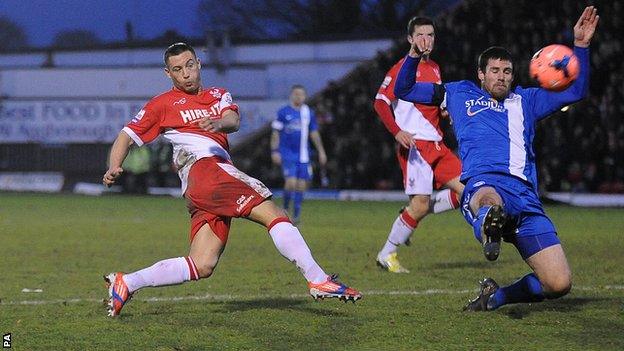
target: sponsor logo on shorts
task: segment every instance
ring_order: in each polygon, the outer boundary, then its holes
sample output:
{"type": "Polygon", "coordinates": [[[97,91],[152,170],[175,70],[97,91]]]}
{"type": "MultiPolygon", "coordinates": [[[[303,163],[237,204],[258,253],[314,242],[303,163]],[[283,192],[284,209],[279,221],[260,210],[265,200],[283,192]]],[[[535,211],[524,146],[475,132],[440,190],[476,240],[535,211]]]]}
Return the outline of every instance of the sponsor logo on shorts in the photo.
{"type": "Polygon", "coordinates": [[[248,197],[244,195],[241,195],[239,199],[235,202],[239,205],[238,206],[235,211],[240,213],[241,211],[255,196],[253,195],[248,196],[248,197]]]}

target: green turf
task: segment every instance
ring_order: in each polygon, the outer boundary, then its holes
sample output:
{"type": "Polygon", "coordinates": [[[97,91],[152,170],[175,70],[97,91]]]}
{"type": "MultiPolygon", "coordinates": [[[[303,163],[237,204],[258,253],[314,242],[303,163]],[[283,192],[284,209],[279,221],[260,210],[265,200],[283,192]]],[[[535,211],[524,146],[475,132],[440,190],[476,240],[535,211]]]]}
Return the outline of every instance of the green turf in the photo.
{"type": "Polygon", "coordinates": [[[495,350],[624,350],[624,243],[624,209],[581,209],[561,206],[546,208],[559,230],[573,270],[575,287],[568,297],[539,304],[506,306],[493,313],[463,313],[460,307],[474,295],[478,278],[492,276],[504,284],[528,272],[512,245],[505,245],[497,263],[486,262],[467,225],[456,211],[426,218],[417,229],[411,247],[399,250],[402,261],[413,273],[396,276],[379,270],[373,261],[401,204],[397,203],[306,201],[301,229],[317,260],[329,272],[340,272],[342,280],[364,292],[372,292],[355,305],[331,300],[316,302],[306,296],[306,285],[294,266],[280,256],[262,227],[242,220],[234,221],[229,244],[214,275],[209,279],[177,286],[142,290],[117,319],[108,318],[101,300],[107,296],[100,275],[113,270],[134,271],[161,259],[187,254],[188,223],[183,200],[164,197],[107,196],[102,198],[61,195],[24,195],[0,193],[0,333],[12,333],[13,350],[302,350],[470,350],[474,349],[495,350]],[[178,301],[148,302],[150,297],[187,297],[178,301]],[[23,288],[43,289],[43,293],[23,293],[23,288]],[[21,301],[44,301],[42,305],[20,305],[21,301]],[[440,289],[444,292],[423,294],[427,289],[440,289]]]}

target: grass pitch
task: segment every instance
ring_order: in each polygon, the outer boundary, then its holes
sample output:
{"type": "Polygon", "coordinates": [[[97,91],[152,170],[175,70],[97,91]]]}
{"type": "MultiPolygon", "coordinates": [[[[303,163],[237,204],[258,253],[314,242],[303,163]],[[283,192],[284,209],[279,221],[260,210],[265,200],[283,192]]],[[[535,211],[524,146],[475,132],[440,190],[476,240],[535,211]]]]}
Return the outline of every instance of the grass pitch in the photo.
{"type": "Polygon", "coordinates": [[[11,333],[13,350],[223,350],[468,350],[472,349],[537,350],[624,350],[624,209],[582,209],[560,206],[546,208],[559,231],[574,274],[573,292],[562,299],[539,304],[506,306],[493,313],[463,313],[460,308],[475,295],[478,279],[488,275],[505,285],[529,270],[511,245],[505,244],[498,262],[488,263],[458,211],[427,217],[412,237],[413,246],[400,249],[400,258],[411,274],[395,275],[378,270],[374,260],[401,203],[305,201],[301,229],[318,262],[329,272],[339,272],[343,281],[364,292],[364,298],[354,305],[332,300],[315,302],[308,296],[305,282],[294,266],[280,256],[262,226],[235,219],[227,248],[213,277],[178,286],[142,289],[115,320],[105,316],[103,274],[114,270],[135,271],[161,259],[186,255],[188,246],[188,223],[184,200],[165,197],[108,196],[100,198],[65,195],[32,195],[0,193],[0,334],[11,333]]]}

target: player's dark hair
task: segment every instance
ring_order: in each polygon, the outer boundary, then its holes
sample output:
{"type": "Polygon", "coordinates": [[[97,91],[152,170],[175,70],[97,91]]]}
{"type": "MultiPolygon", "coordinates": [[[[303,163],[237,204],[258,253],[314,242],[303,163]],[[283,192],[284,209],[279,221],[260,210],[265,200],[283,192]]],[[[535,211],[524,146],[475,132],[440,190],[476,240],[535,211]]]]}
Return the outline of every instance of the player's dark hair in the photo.
{"type": "Polygon", "coordinates": [[[179,42],[171,45],[165,50],[164,57],[164,62],[166,66],[168,63],[168,58],[172,56],[176,56],[184,52],[189,51],[196,57],[196,55],[194,49],[189,45],[183,42],[179,42]]]}
{"type": "Polygon", "coordinates": [[[296,85],[292,85],[290,90],[291,92],[295,90],[296,89],[301,89],[305,91],[306,90],[304,86],[300,84],[294,84],[296,85]]]}
{"type": "Polygon", "coordinates": [[[435,30],[435,26],[433,20],[427,17],[424,17],[416,16],[409,20],[407,27],[408,35],[412,35],[414,31],[416,26],[430,25],[434,27],[434,32],[435,30]]]}
{"type": "Polygon", "coordinates": [[[508,61],[512,63],[512,69],[513,67],[513,62],[512,57],[508,50],[502,47],[494,46],[488,48],[479,55],[478,62],[478,68],[481,72],[485,72],[487,64],[490,59],[498,59],[508,61]]]}

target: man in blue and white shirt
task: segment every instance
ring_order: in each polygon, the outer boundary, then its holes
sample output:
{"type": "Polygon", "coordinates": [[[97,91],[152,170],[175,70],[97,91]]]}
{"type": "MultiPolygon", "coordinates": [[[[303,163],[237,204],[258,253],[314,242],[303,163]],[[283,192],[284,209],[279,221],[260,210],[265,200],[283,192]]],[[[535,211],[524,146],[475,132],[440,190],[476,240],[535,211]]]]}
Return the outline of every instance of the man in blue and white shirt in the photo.
{"type": "Polygon", "coordinates": [[[285,180],[283,205],[285,210],[289,210],[291,198],[293,202],[293,221],[298,224],[300,217],[301,205],[303,201],[304,193],[307,189],[309,181],[312,179],[311,152],[309,144],[311,140],[318,152],[319,164],[322,169],[326,166],[327,158],[318,130],[315,113],[305,104],[306,92],[304,87],[300,85],[294,85],[291,89],[290,98],[290,104],[283,107],[278,111],[276,119],[272,122],[271,153],[273,163],[282,166],[283,174],[285,180]]]}
{"type": "Polygon", "coordinates": [[[599,18],[594,6],[585,9],[574,28],[574,52],[580,63],[580,74],[574,83],[564,91],[554,92],[538,88],[517,87],[512,92],[513,65],[510,53],[501,47],[491,47],[480,54],[477,73],[481,86],[467,80],[440,85],[429,83],[415,83],[414,72],[420,56],[427,53],[431,45],[425,37],[413,45],[397,77],[395,95],[402,100],[446,106],[450,114],[459,146],[459,154],[463,167],[460,181],[466,185],[462,198],[462,211],[467,222],[473,226],[475,237],[482,243],[485,256],[490,260],[498,258],[501,237],[513,243],[525,261],[533,271],[511,285],[500,288],[493,279],[488,278],[481,282],[481,293],[466,306],[465,310],[480,311],[493,310],[505,304],[541,301],[545,298],[558,298],[568,293],[571,287],[571,272],[553,223],[546,215],[539,199],[533,142],[536,122],[550,115],[566,105],[579,101],[587,95],[589,80],[589,45],[599,18]]]}

